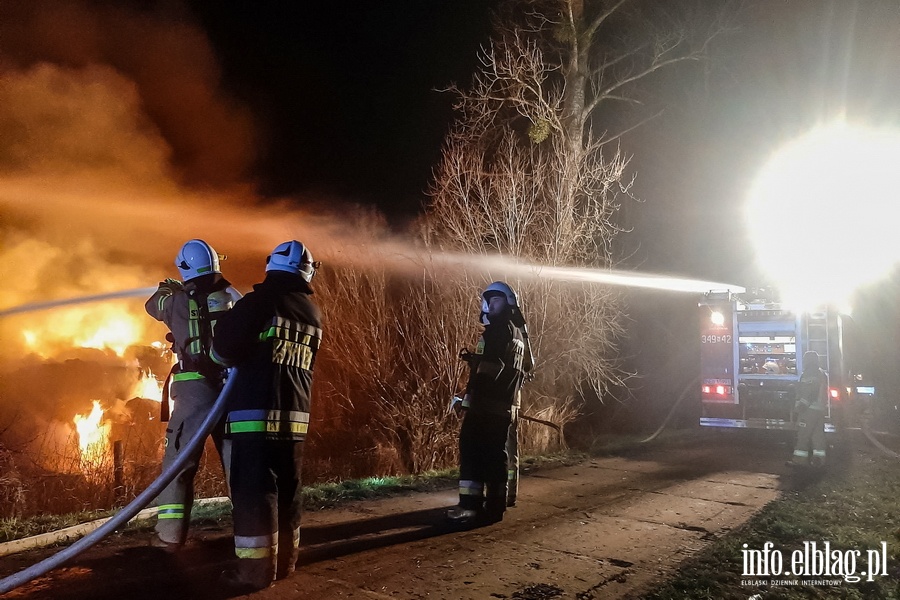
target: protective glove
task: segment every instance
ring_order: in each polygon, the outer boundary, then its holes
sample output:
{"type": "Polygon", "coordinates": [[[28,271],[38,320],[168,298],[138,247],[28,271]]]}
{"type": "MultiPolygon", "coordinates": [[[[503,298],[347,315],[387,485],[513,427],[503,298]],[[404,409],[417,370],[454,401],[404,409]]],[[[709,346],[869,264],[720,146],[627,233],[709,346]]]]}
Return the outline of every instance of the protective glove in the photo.
{"type": "Polygon", "coordinates": [[[476,355],[472,353],[466,348],[462,348],[459,353],[459,359],[471,365],[475,359],[476,355]]]}
{"type": "Polygon", "coordinates": [[[454,395],[450,403],[447,414],[452,413],[461,418],[465,413],[471,401],[471,396],[467,393],[464,398],[454,395]]]}
{"type": "Polygon", "coordinates": [[[454,395],[451,400],[448,409],[448,414],[452,413],[459,417],[461,413],[462,409],[462,399],[458,396],[454,395]]]}
{"type": "Polygon", "coordinates": [[[184,286],[182,282],[178,280],[168,278],[163,281],[159,283],[159,290],[168,292],[170,294],[183,290],[184,286]]]}

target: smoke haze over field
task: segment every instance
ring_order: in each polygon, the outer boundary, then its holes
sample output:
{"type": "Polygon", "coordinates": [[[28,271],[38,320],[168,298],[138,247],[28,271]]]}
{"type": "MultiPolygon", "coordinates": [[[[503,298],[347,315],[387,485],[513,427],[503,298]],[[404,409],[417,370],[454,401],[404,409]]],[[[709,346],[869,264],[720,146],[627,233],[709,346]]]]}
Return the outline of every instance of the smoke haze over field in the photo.
{"type": "Polygon", "coordinates": [[[4,299],[4,306],[148,285],[162,277],[176,275],[171,261],[183,241],[200,236],[232,259],[222,265],[228,276],[245,286],[261,277],[262,258],[279,242],[295,237],[307,243],[317,255],[328,255],[334,239],[361,241],[355,226],[365,222],[377,229],[377,223],[361,213],[332,218],[321,206],[332,199],[320,199],[315,210],[302,211],[289,200],[262,200],[254,193],[251,173],[255,154],[253,124],[250,114],[221,91],[219,70],[205,34],[170,3],[160,12],[123,8],[102,2],[10,2],[0,4],[0,206],[3,211],[1,264],[17,285],[4,299]]]}
{"type": "MultiPolygon", "coordinates": [[[[165,3],[165,9],[141,10],[104,2],[55,0],[11,0],[0,5],[0,53],[8,71],[42,70],[53,64],[71,73],[86,72],[86,76],[73,76],[94,81],[81,90],[67,88],[64,78],[45,71],[33,85],[34,93],[45,99],[58,95],[60,102],[53,106],[35,102],[35,111],[46,113],[40,134],[44,134],[52,123],[66,117],[57,110],[82,99],[82,109],[94,107],[89,116],[99,120],[82,125],[102,125],[119,117],[140,119],[141,129],[166,142],[165,152],[172,157],[171,165],[182,179],[192,182],[222,184],[244,181],[255,153],[253,124],[249,113],[221,92],[219,67],[205,34],[191,22],[186,12],[179,11],[177,3],[165,3]],[[102,74],[91,75],[98,70],[117,73],[133,93],[123,98],[117,93],[107,97],[102,74]],[[107,104],[91,102],[94,94],[111,101],[107,104]],[[39,84],[55,78],[54,87],[39,84]],[[73,96],[65,91],[80,92],[83,96],[73,96]],[[133,114],[138,105],[143,115],[133,114]]],[[[136,138],[130,127],[120,137],[92,150],[101,153],[108,149],[135,150],[149,141],[136,138]]]]}
{"type": "MultiPolygon", "coordinates": [[[[378,217],[346,209],[339,219],[322,207],[327,199],[318,200],[316,209],[301,210],[290,199],[261,199],[254,191],[252,173],[256,153],[254,123],[249,112],[222,91],[218,66],[205,34],[173,2],[158,10],[138,10],[102,2],[12,0],[0,3],[0,266],[6,280],[0,310],[32,303],[152,286],[163,277],[179,277],[172,260],[183,242],[200,237],[231,258],[221,264],[224,274],[243,291],[263,276],[264,257],[277,243],[293,238],[304,240],[319,259],[337,255],[339,240],[359,242],[380,228],[378,217]]],[[[145,314],[142,297],[10,316],[0,321],[0,428],[12,422],[27,428],[45,420],[69,422],[74,414],[90,411],[90,399],[100,399],[107,410],[129,398],[142,374],[158,356],[141,357],[139,349],[163,338],[166,328],[145,314]]]]}

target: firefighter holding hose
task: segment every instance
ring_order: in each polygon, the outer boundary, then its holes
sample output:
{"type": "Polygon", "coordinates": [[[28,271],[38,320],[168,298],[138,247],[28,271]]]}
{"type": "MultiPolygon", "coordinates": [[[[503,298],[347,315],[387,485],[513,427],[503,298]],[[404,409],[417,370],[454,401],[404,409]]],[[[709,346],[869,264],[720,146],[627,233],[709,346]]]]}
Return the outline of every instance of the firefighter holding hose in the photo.
{"type": "MultiPolygon", "coordinates": [[[[182,449],[194,436],[221,391],[225,377],[225,368],[211,357],[213,331],[218,318],[230,309],[241,296],[220,273],[219,256],[211,246],[203,240],[193,239],[183,245],[174,262],[184,281],[168,279],[160,283],[158,289],[144,304],[149,315],[167,325],[177,361],[170,374],[172,399],[174,406],[166,431],[163,471],[177,458],[182,449]]],[[[196,454],[157,498],[159,510],[155,534],[151,539],[151,546],[170,552],[178,551],[186,541],[193,498],[193,486],[203,449],[201,445],[196,454]]],[[[223,465],[227,465],[223,447],[222,427],[215,427],[212,435],[223,465]]],[[[164,409],[168,409],[168,399],[164,398],[164,409]]]]}
{"type": "Polygon", "coordinates": [[[278,245],[267,259],[266,277],[218,323],[213,354],[235,367],[232,396],[227,400],[226,435],[231,447],[230,468],[235,552],[238,568],[222,573],[222,582],[242,592],[263,589],[294,571],[299,554],[301,507],[301,468],[303,447],[309,424],[313,366],[322,336],[320,309],[312,302],[310,284],[318,266],[302,242],[292,240],[278,245]]]}
{"type": "Polygon", "coordinates": [[[478,522],[489,523],[501,520],[507,506],[515,503],[515,497],[508,497],[512,467],[507,450],[510,431],[518,409],[519,390],[527,373],[533,369],[533,361],[524,320],[516,293],[506,282],[498,281],[487,286],[482,294],[481,322],[485,327],[474,352],[463,351],[461,358],[469,363],[470,373],[464,398],[455,408],[463,414],[459,443],[460,457],[459,504],[448,511],[447,517],[452,521],[462,523],[478,522]]]}

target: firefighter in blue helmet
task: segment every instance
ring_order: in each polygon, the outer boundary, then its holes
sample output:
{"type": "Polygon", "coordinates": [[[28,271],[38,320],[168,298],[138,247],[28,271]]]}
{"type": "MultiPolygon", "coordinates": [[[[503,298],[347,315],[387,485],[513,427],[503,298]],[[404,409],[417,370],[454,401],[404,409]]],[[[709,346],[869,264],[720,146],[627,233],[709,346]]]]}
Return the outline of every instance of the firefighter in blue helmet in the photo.
{"type": "Polygon", "coordinates": [[[495,522],[501,520],[507,506],[515,503],[515,497],[509,498],[510,463],[507,448],[511,429],[518,407],[519,391],[526,374],[534,367],[524,319],[516,294],[508,284],[498,281],[489,285],[482,294],[481,322],[485,327],[474,352],[461,355],[469,364],[470,374],[464,398],[459,408],[463,413],[459,444],[460,460],[459,504],[448,512],[448,519],[458,522],[495,522]]]}
{"type": "Polygon", "coordinates": [[[293,572],[299,555],[299,532],[301,513],[301,466],[303,445],[309,424],[312,372],[322,335],[320,310],[311,300],[311,281],[318,265],[302,242],[292,240],[278,245],[267,260],[266,277],[218,323],[213,354],[228,365],[235,365],[233,393],[226,407],[226,436],[231,445],[230,467],[234,538],[237,568],[223,572],[222,579],[226,585],[245,590],[261,589],[293,572]]]}
{"type": "Polygon", "coordinates": [[[795,410],[798,414],[798,429],[796,443],[792,459],[788,464],[792,466],[823,466],[826,454],[826,444],[824,426],[828,400],[827,395],[829,386],[827,373],[820,368],[819,355],[814,351],[807,351],[803,356],[803,370],[796,391],[795,410]]]}
{"type": "MultiPolygon", "coordinates": [[[[168,279],[160,283],[156,292],[146,301],[145,308],[150,315],[168,326],[177,361],[169,376],[174,407],[167,426],[163,470],[177,458],[186,444],[193,438],[221,391],[225,375],[224,367],[211,357],[212,337],[217,320],[231,308],[241,296],[220,273],[218,254],[208,243],[194,238],[183,245],[174,262],[183,280],[168,279]]],[[[159,511],[155,533],[150,545],[173,552],[185,544],[193,499],[193,483],[203,449],[202,445],[194,457],[186,463],[174,480],[157,497],[159,511]]],[[[217,426],[211,434],[224,464],[228,450],[223,451],[222,428],[217,426]]],[[[168,410],[168,398],[163,405],[164,412],[168,410]]]]}

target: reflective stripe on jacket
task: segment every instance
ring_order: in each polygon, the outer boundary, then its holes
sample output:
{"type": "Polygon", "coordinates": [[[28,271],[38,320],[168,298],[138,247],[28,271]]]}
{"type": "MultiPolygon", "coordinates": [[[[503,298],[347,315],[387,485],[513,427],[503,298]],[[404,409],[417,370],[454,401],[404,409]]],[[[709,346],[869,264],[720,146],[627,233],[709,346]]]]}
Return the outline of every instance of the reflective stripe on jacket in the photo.
{"type": "Polygon", "coordinates": [[[278,271],[270,271],[263,282],[259,284],[217,322],[213,355],[224,363],[236,366],[233,394],[228,406],[228,435],[258,436],[275,439],[304,440],[308,428],[313,368],[322,337],[320,310],[309,297],[312,291],[300,276],[278,271]]]}

